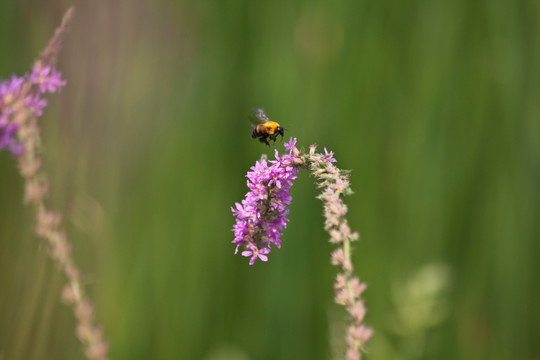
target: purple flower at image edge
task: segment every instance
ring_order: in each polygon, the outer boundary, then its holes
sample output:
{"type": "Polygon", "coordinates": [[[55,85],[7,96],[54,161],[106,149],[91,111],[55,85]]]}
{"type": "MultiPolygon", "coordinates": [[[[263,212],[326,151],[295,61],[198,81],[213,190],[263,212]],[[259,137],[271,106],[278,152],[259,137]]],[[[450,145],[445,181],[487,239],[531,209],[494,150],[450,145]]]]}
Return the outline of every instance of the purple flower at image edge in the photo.
{"type": "Polygon", "coordinates": [[[40,97],[44,93],[54,93],[60,90],[67,82],[61,78],[61,73],[57,71],[54,67],[48,66],[43,67],[40,63],[35,63],[32,69],[32,72],[21,77],[14,75],[9,79],[0,82],[0,150],[7,149],[15,156],[21,155],[24,151],[24,146],[14,138],[18,129],[18,125],[9,122],[11,116],[14,110],[11,105],[14,99],[18,96],[26,80],[37,86],[34,90],[25,94],[25,98],[26,106],[33,111],[35,115],[39,117],[43,115],[43,110],[47,105],[47,100],[40,97]]]}
{"type": "Polygon", "coordinates": [[[7,149],[14,155],[18,156],[22,154],[24,150],[24,146],[16,141],[14,137],[18,129],[17,125],[12,123],[8,124],[4,124],[0,123],[0,150],[7,149]]]}
{"type": "Polygon", "coordinates": [[[38,84],[40,93],[54,93],[66,84],[66,81],[62,80],[61,73],[57,71],[54,67],[48,66],[42,67],[42,65],[38,63],[35,63],[32,69],[32,72],[30,76],[30,81],[34,84],[38,84]]]}
{"type": "Polygon", "coordinates": [[[21,155],[24,150],[23,144],[18,143],[15,137],[18,127],[16,124],[7,122],[12,113],[12,109],[8,105],[19,92],[24,82],[24,78],[20,78],[14,75],[11,78],[0,82],[0,150],[7,149],[14,155],[17,156],[21,155]]]}
{"type": "MultiPolygon", "coordinates": [[[[12,75],[11,79],[5,80],[0,83],[0,100],[2,100],[4,97],[17,94],[20,90],[24,82],[24,78],[17,77],[16,75],[12,75]]],[[[0,101],[0,105],[4,102],[0,101]]]]}
{"type": "Polygon", "coordinates": [[[41,98],[40,94],[35,94],[34,96],[30,96],[26,97],[26,103],[29,108],[33,111],[35,115],[39,117],[43,115],[43,109],[48,105],[47,100],[41,98]]]}

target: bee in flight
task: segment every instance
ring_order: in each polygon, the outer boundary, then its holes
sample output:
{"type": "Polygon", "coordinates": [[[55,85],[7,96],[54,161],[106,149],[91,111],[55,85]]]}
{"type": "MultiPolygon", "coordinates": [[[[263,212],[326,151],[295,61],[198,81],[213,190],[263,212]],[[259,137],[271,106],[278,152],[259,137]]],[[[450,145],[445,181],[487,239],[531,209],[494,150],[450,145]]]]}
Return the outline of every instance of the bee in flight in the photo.
{"type": "Polygon", "coordinates": [[[270,120],[262,109],[258,108],[253,110],[253,115],[251,118],[254,127],[251,134],[251,138],[257,138],[258,136],[260,142],[264,143],[269,146],[268,139],[276,141],[278,135],[284,136],[284,128],[282,127],[276,122],[270,120]]]}

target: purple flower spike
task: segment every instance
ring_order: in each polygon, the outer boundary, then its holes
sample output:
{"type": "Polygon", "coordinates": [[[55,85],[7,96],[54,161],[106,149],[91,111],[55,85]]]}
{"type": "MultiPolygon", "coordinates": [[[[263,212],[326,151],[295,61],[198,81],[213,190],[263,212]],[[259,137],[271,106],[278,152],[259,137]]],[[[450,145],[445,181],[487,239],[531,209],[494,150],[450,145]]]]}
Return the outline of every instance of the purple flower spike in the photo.
{"type": "Polygon", "coordinates": [[[25,126],[22,124],[15,124],[14,114],[21,109],[21,102],[24,102],[27,108],[33,112],[35,116],[39,117],[43,115],[43,110],[47,105],[47,100],[42,97],[44,93],[54,93],[60,90],[67,82],[61,79],[61,74],[54,67],[48,66],[43,67],[41,61],[37,61],[34,65],[31,73],[20,77],[14,75],[9,79],[0,82],[0,150],[7,149],[15,156],[21,155],[25,150],[24,145],[16,139],[17,131],[25,126]]]}
{"type": "Polygon", "coordinates": [[[267,255],[270,251],[270,246],[273,245],[279,248],[281,244],[281,236],[287,224],[288,207],[292,199],[289,193],[293,180],[297,178],[298,168],[293,165],[293,158],[291,154],[297,139],[292,139],[284,146],[290,153],[280,156],[276,149],[275,160],[265,161],[258,161],[246,175],[248,179],[247,184],[249,191],[241,203],[237,203],[231,209],[236,218],[236,222],[232,229],[235,235],[233,242],[236,246],[235,254],[240,247],[247,249],[240,254],[247,257],[251,255],[250,266],[257,260],[268,261],[267,255]]]}

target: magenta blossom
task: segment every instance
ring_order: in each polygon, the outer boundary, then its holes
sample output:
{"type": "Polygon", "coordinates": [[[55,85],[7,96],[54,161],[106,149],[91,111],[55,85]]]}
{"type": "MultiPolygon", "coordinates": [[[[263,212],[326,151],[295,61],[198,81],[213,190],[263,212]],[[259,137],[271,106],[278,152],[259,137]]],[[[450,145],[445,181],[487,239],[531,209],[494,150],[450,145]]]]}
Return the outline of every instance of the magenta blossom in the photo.
{"type": "Polygon", "coordinates": [[[18,156],[22,154],[24,150],[23,145],[19,143],[15,140],[14,135],[18,129],[17,125],[13,123],[8,124],[4,124],[0,123],[0,150],[5,148],[9,150],[13,155],[18,156]]]}
{"type": "Polygon", "coordinates": [[[5,98],[12,97],[19,92],[24,82],[24,78],[20,78],[15,75],[12,75],[11,79],[0,82],[0,100],[2,100],[2,104],[4,102],[9,102],[10,99],[5,98]]]}
{"type": "Polygon", "coordinates": [[[251,256],[251,258],[249,262],[249,265],[253,265],[253,264],[257,258],[264,262],[268,261],[268,257],[265,255],[272,251],[268,248],[257,249],[253,244],[249,244],[249,247],[252,249],[243,251],[241,255],[247,257],[251,256]]]}
{"type": "Polygon", "coordinates": [[[54,93],[67,83],[61,78],[61,73],[54,68],[49,66],[42,67],[41,63],[36,63],[33,67],[30,76],[30,81],[34,84],[38,85],[40,93],[54,93]]]}
{"type": "Polygon", "coordinates": [[[289,193],[293,180],[297,178],[298,169],[293,164],[292,151],[297,139],[292,139],[284,146],[290,153],[281,155],[275,150],[275,160],[268,161],[264,160],[257,162],[246,175],[248,179],[247,185],[250,190],[241,203],[236,203],[235,208],[230,207],[236,219],[236,223],[233,228],[235,235],[233,242],[236,246],[235,254],[242,245],[246,250],[242,252],[242,256],[251,256],[250,265],[254,263],[257,258],[265,262],[272,244],[279,248],[281,244],[281,236],[288,221],[286,217],[289,211],[288,207],[292,199],[289,193]]]}
{"type": "Polygon", "coordinates": [[[329,151],[325,148],[324,147],[325,157],[325,159],[327,162],[334,163],[338,161],[333,157],[334,155],[333,151],[329,151]]]}
{"type": "Polygon", "coordinates": [[[44,107],[47,105],[47,100],[43,98],[43,94],[48,93],[54,93],[60,90],[66,83],[61,77],[61,73],[57,71],[54,67],[48,66],[43,67],[39,61],[33,66],[31,74],[26,74],[22,77],[18,77],[14,75],[9,79],[4,81],[0,81],[0,150],[7,149],[15,156],[21,155],[24,151],[24,146],[16,138],[19,125],[13,122],[14,112],[20,109],[20,102],[24,99],[24,104],[38,117],[42,115],[44,107]],[[22,87],[26,83],[32,86],[22,87]]]}

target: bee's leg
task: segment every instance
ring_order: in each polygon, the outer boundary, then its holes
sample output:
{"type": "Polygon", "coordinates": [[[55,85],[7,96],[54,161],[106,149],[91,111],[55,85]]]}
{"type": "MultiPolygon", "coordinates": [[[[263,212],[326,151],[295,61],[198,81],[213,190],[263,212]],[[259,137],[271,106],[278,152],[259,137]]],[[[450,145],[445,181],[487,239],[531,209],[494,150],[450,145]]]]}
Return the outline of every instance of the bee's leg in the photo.
{"type": "Polygon", "coordinates": [[[261,136],[259,139],[260,142],[263,143],[264,143],[269,146],[270,144],[268,143],[267,136],[261,136]]]}

